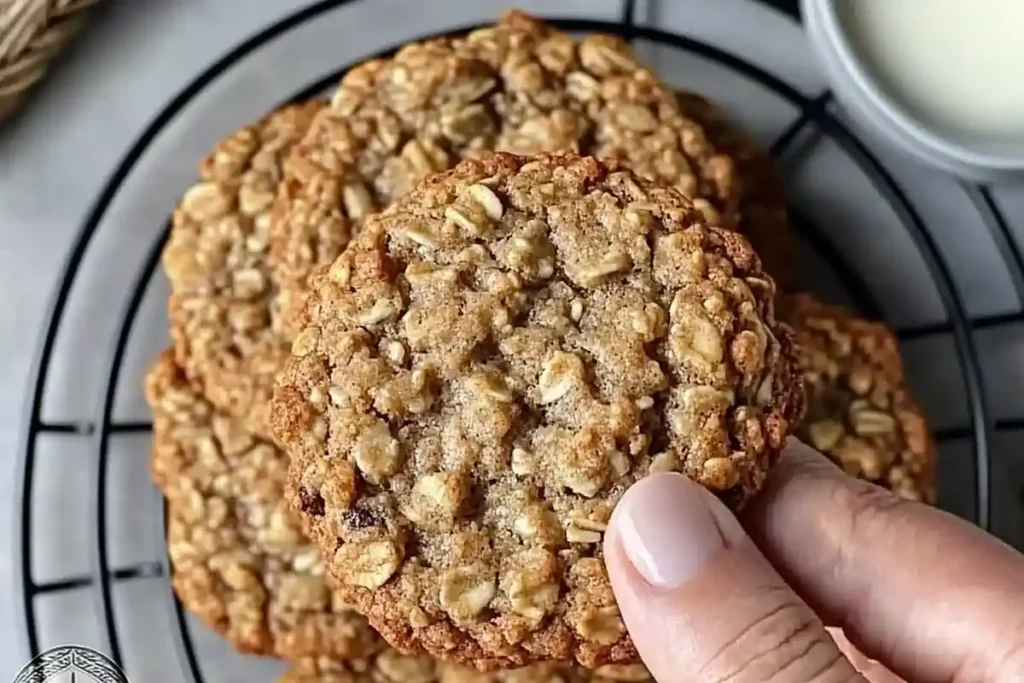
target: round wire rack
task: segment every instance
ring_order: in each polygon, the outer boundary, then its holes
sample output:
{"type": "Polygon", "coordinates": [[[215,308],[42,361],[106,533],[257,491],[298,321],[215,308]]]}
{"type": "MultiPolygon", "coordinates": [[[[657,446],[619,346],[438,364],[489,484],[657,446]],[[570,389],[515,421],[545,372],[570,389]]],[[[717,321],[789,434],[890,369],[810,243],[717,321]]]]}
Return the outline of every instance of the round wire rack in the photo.
{"type": "MultiPolygon", "coordinates": [[[[149,433],[149,422],[118,419],[114,408],[140,306],[152,284],[169,226],[154,231],[117,321],[113,342],[105,358],[97,412],[94,421],[57,421],[44,419],[44,397],[53,366],[57,336],[71,309],[74,289],[86,254],[105,215],[137,163],[158,136],[213,82],[252,52],[342,6],[357,4],[357,0],[324,0],[287,17],[257,33],[212,64],[167,104],[129,149],[86,216],[53,293],[29,385],[21,455],[22,495],[17,504],[18,536],[16,552],[26,645],[31,657],[41,652],[38,603],[44,597],[71,591],[87,590],[100,630],[98,644],[118,663],[125,662],[125,628],[116,615],[113,594],[116,586],[141,579],[160,580],[184,680],[197,682],[214,678],[207,670],[194,642],[194,626],[170,590],[161,528],[149,530],[157,560],[116,565],[110,554],[110,465],[112,444],[125,435],[149,433]],[[40,440],[48,435],[62,435],[88,444],[86,489],[89,499],[88,572],[43,580],[35,579],[39,506],[32,504],[37,487],[40,440]]],[[[648,26],[638,16],[637,1],[622,1],[618,19],[549,18],[555,25],[573,32],[609,32],[656,49],[683,52],[724,68],[770,93],[796,115],[775,136],[769,151],[788,171],[799,164],[808,148],[829,142],[861,172],[896,217],[898,228],[922,262],[927,282],[942,310],[938,321],[895,327],[902,343],[939,338],[951,340],[956,374],[965,397],[964,421],[937,430],[936,440],[967,442],[971,452],[969,472],[957,484],[972,491],[972,506],[958,512],[986,529],[992,524],[991,452],[994,435],[1024,428],[1024,418],[998,416],[989,408],[976,338],[980,330],[1024,323],[1024,311],[970,317],[949,264],[918,207],[866,143],[848,127],[834,107],[828,89],[810,93],[742,57],[707,42],[648,26]]],[[[811,219],[797,201],[791,213],[804,249],[838,285],[840,293],[824,296],[843,299],[870,317],[885,317],[886,307],[827,222],[811,219]]],[[[1024,301],[1024,261],[1005,217],[988,187],[969,185],[962,188],[981,220],[1006,268],[1018,302],[1024,301]]],[[[326,90],[352,64],[345,64],[297,89],[286,101],[307,99],[326,90]]],[[[798,21],[794,2],[760,2],[798,21]]],[[[813,277],[802,284],[813,291],[822,289],[813,277]]],[[[451,27],[454,34],[470,27],[451,27]]]]}

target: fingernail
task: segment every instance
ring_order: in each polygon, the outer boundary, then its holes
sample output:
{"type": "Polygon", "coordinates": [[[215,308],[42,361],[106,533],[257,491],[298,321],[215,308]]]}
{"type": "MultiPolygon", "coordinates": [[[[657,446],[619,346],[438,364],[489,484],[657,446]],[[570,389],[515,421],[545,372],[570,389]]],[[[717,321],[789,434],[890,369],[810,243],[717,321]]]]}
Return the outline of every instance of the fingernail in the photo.
{"type": "Polygon", "coordinates": [[[627,491],[615,510],[612,521],[618,538],[629,561],[648,583],[661,588],[675,588],[687,582],[697,574],[713,556],[725,549],[725,540],[708,505],[708,495],[696,484],[680,474],[658,474],[644,479],[627,491]]]}

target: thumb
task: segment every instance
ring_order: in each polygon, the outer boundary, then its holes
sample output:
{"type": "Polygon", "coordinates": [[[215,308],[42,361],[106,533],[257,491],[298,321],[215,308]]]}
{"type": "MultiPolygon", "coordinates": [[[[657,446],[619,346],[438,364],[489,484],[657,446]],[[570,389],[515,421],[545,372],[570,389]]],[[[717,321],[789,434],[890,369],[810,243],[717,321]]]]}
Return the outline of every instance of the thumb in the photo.
{"type": "Polygon", "coordinates": [[[716,497],[679,474],[657,474],[640,481],[625,494],[615,510],[605,542],[607,568],[621,613],[636,647],[648,668],[659,683],[687,683],[694,680],[739,683],[857,683],[864,681],[836,645],[815,613],[797,596],[761,554],[734,517],[716,497]]]}

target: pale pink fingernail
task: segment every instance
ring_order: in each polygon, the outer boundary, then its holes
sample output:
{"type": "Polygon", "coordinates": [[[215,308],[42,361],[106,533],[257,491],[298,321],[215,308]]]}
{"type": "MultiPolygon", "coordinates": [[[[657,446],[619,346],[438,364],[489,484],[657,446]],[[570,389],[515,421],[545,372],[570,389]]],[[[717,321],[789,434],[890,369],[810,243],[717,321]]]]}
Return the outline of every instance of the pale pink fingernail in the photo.
{"type": "Polygon", "coordinates": [[[664,588],[674,588],[685,583],[696,575],[712,557],[725,549],[726,544],[713,515],[708,506],[709,496],[697,485],[680,474],[657,474],[638,482],[624,496],[616,508],[612,521],[624,552],[637,571],[652,585],[664,588]]]}

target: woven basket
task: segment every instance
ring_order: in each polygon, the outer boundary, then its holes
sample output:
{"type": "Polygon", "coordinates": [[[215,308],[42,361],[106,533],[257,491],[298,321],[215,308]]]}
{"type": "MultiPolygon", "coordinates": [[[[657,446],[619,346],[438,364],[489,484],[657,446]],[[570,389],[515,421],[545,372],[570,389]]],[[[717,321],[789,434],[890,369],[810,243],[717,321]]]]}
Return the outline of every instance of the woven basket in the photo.
{"type": "Polygon", "coordinates": [[[86,10],[99,2],[99,0],[0,0],[0,122],[7,118],[19,105],[33,86],[43,78],[52,62],[81,27],[87,14],[86,10]]]}

